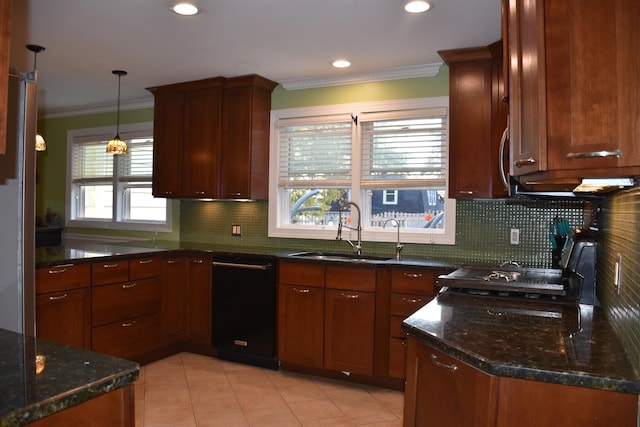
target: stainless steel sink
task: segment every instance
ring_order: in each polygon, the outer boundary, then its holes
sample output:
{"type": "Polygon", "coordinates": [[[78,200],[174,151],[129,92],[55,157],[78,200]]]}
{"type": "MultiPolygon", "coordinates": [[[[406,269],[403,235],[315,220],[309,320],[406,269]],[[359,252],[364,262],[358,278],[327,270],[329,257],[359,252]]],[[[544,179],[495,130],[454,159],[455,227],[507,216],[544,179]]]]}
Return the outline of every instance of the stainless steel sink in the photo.
{"type": "Polygon", "coordinates": [[[393,259],[388,257],[370,256],[352,254],[317,252],[299,252],[290,254],[291,257],[313,259],[331,261],[347,261],[351,262],[374,263],[380,263],[393,259]]]}

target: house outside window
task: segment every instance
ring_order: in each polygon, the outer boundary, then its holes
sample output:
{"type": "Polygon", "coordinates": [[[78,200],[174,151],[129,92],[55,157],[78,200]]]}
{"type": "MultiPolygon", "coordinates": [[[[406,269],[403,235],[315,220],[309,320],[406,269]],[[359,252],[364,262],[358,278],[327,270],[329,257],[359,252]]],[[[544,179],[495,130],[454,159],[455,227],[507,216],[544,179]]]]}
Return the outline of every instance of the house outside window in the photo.
{"type": "Polygon", "coordinates": [[[153,197],[151,193],[153,164],[153,123],[147,123],[120,126],[120,136],[128,143],[128,155],[114,155],[106,153],[106,144],[113,136],[113,127],[82,129],[76,129],[68,132],[67,155],[67,210],[66,225],[74,227],[99,228],[129,230],[154,231],[171,231],[171,205],[166,199],[153,197]]]}
{"type": "MultiPolygon", "coordinates": [[[[363,241],[395,241],[394,222],[382,227],[392,217],[400,223],[402,240],[406,242],[455,244],[455,201],[446,198],[447,167],[448,97],[325,106],[272,111],[271,155],[269,213],[269,237],[335,239],[342,204],[351,200],[359,205],[362,213],[363,241]]],[[[355,210],[341,214],[343,223],[357,220],[355,210]]]]}

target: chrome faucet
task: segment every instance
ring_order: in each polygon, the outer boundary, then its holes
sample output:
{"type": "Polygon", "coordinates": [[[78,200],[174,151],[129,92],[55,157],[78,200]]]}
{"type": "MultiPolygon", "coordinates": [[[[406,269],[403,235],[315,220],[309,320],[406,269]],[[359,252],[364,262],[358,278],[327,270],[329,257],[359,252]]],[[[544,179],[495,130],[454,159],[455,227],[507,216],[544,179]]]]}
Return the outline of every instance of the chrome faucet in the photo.
{"type": "Polygon", "coordinates": [[[336,240],[342,240],[342,228],[345,227],[357,231],[357,243],[355,244],[349,240],[346,240],[351,246],[353,250],[358,256],[362,254],[362,245],[361,234],[362,230],[361,219],[361,211],[358,205],[354,202],[348,201],[340,206],[339,211],[339,218],[338,229],[336,237],[336,240]],[[358,215],[357,227],[355,228],[345,224],[344,226],[342,223],[342,218],[341,213],[350,205],[355,207],[357,211],[358,215]]]}
{"type": "Polygon", "coordinates": [[[383,224],[383,228],[385,228],[386,224],[392,221],[395,222],[397,229],[397,234],[396,253],[396,260],[400,260],[401,255],[400,254],[404,246],[400,243],[400,225],[399,221],[395,218],[388,218],[383,224]]]}

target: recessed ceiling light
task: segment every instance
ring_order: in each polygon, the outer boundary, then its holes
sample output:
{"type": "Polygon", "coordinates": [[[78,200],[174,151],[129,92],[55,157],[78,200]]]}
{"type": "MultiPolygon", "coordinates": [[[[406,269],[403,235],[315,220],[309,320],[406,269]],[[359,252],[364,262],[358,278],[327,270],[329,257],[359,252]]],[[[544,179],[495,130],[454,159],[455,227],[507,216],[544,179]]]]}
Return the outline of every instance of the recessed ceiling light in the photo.
{"type": "Polygon", "coordinates": [[[199,11],[198,7],[191,3],[190,3],[182,2],[184,3],[180,3],[173,5],[172,9],[175,13],[184,16],[189,16],[196,15],[199,11]]]}
{"type": "Polygon", "coordinates": [[[406,3],[405,7],[405,11],[409,12],[410,13],[421,13],[426,11],[430,9],[431,7],[430,3],[426,1],[422,0],[413,0],[406,3]]]}
{"type": "Polygon", "coordinates": [[[351,65],[350,61],[341,59],[340,60],[336,60],[332,62],[332,66],[336,68],[346,68],[350,66],[351,65]]]}

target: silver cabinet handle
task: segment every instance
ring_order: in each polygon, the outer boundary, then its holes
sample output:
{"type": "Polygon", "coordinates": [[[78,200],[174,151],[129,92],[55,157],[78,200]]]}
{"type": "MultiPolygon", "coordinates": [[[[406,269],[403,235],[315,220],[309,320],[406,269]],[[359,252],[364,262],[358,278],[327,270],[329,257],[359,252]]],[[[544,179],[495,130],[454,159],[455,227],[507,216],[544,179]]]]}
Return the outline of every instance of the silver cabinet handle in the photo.
{"type": "Polygon", "coordinates": [[[343,296],[350,299],[358,299],[359,297],[359,295],[357,294],[341,293],[341,296],[343,296]]]}
{"type": "Polygon", "coordinates": [[[438,357],[434,354],[430,354],[432,355],[430,356],[432,364],[438,367],[451,370],[453,372],[455,372],[458,368],[458,366],[454,364],[448,365],[438,361],[438,357]]]}
{"type": "Polygon", "coordinates": [[[129,284],[123,284],[122,287],[124,289],[131,289],[136,287],[136,283],[131,283],[129,284]]]}
{"type": "Polygon", "coordinates": [[[131,327],[135,325],[136,323],[134,319],[133,321],[129,322],[122,323],[121,326],[124,327],[131,327]]]}
{"type": "Polygon", "coordinates": [[[406,302],[412,303],[413,304],[417,303],[422,302],[422,300],[421,298],[417,298],[413,299],[414,298],[409,298],[403,297],[402,299],[406,302]]]}
{"type": "Polygon", "coordinates": [[[303,293],[305,294],[310,292],[310,289],[303,289],[293,288],[293,291],[299,293],[303,293]]]}
{"type": "Polygon", "coordinates": [[[138,262],[140,265],[152,263],[154,261],[151,259],[146,259],[144,260],[139,260],[138,262]]]}
{"type": "Polygon", "coordinates": [[[66,293],[64,294],[52,296],[49,297],[49,300],[52,301],[64,300],[65,299],[69,296],[66,293]]]}
{"type": "Polygon", "coordinates": [[[195,264],[202,264],[205,262],[201,259],[194,259],[190,261],[192,262],[190,263],[195,264]]]}
{"type": "Polygon", "coordinates": [[[507,175],[505,170],[504,163],[506,148],[506,144],[508,137],[508,132],[509,128],[508,124],[502,135],[499,150],[499,158],[498,160],[500,176],[504,188],[508,193],[510,189],[509,183],[507,179],[507,175]]]}
{"type": "Polygon", "coordinates": [[[62,269],[54,270],[48,270],[48,273],[51,274],[56,274],[65,273],[67,271],[66,268],[60,268],[62,269]]]}
{"type": "Polygon", "coordinates": [[[526,159],[520,159],[515,161],[514,163],[516,167],[520,167],[528,165],[532,165],[537,163],[537,160],[531,157],[530,157],[526,159]]]}
{"type": "Polygon", "coordinates": [[[103,264],[103,268],[117,268],[119,265],[119,263],[116,263],[112,264],[103,264]]]}
{"type": "Polygon", "coordinates": [[[567,159],[587,158],[614,157],[621,157],[622,151],[618,149],[611,151],[603,151],[583,152],[575,153],[571,152],[566,155],[567,159]]]}
{"type": "Polygon", "coordinates": [[[476,191],[469,191],[461,190],[460,189],[459,194],[464,195],[472,195],[478,192],[476,191]]]}

